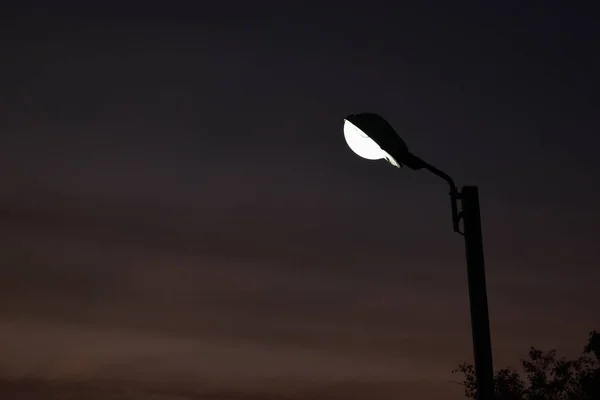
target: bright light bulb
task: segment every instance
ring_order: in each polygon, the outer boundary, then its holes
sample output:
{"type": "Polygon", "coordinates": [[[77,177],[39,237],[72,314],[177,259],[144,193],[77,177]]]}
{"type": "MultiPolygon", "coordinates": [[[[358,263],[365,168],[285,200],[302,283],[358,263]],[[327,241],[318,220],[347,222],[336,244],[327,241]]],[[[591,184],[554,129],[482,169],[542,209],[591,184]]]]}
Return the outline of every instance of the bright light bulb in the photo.
{"type": "Polygon", "coordinates": [[[351,150],[359,156],[366,159],[372,160],[385,159],[395,166],[399,166],[397,162],[386,152],[380,148],[380,146],[361,130],[358,127],[347,120],[344,120],[343,132],[346,141],[351,150]]]}
{"type": "Polygon", "coordinates": [[[343,130],[346,141],[351,150],[361,157],[366,159],[373,160],[381,159],[385,157],[385,153],[372,139],[356,126],[347,120],[345,120],[343,130]]]}

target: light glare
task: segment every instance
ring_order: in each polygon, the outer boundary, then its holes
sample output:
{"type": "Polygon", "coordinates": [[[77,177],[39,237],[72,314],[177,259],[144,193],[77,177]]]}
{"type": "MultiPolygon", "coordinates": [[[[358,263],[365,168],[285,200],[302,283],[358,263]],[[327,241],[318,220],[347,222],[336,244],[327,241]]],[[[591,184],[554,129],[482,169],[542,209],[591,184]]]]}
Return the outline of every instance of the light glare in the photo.
{"type": "Polygon", "coordinates": [[[352,123],[345,119],[343,130],[346,141],[351,150],[359,156],[366,159],[375,160],[385,158],[385,152],[367,135],[352,123]]]}
{"type": "Polygon", "coordinates": [[[359,156],[366,159],[372,160],[385,159],[393,165],[398,167],[399,165],[388,153],[381,149],[379,145],[360,129],[349,121],[344,119],[343,133],[346,141],[351,150],[359,156]]]}

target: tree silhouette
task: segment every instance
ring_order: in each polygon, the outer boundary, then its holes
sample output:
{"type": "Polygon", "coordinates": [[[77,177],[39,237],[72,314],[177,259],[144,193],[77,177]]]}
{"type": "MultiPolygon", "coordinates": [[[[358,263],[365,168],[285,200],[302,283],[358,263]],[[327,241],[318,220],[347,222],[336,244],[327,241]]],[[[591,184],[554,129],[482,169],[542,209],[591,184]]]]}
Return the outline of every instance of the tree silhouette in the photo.
{"type": "MultiPolygon", "coordinates": [[[[533,347],[529,350],[528,359],[521,360],[523,376],[513,368],[505,368],[496,372],[494,379],[496,396],[496,400],[600,400],[600,334],[593,330],[589,335],[588,344],[584,347],[582,356],[574,360],[567,360],[563,358],[557,358],[555,350],[545,352],[533,347]]],[[[475,370],[472,364],[462,363],[452,373],[463,373],[465,379],[460,383],[464,386],[465,396],[469,399],[476,399],[476,383],[475,370]]]]}

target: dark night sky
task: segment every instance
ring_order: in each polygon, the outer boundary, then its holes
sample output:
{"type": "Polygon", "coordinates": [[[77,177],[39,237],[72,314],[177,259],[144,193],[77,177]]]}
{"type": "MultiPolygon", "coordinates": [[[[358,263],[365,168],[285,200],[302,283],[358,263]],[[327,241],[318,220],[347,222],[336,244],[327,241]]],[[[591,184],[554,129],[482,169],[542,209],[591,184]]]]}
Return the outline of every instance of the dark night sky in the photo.
{"type": "Polygon", "coordinates": [[[451,369],[472,358],[463,239],[452,233],[447,187],[430,175],[359,159],[346,147],[341,130],[344,115],[365,111],[379,112],[393,124],[415,153],[451,174],[459,183],[480,185],[495,366],[514,365],[531,344],[569,354],[580,350],[590,329],[599,328],[600,161],[598,157],[600,41],[595,10],[565,2],[457,6],[456,1],[399,5],[391,2],[215,2],[193,5],[125,3],[113,8],[31,1],[26,8],[7,5],[1,10],[0,109],[0,366],[3,376],[152,380],[174,385],[210,385],[243,391],[309,391],[314,398],[405,398],[409,399],[462,398],[451,369]]]}

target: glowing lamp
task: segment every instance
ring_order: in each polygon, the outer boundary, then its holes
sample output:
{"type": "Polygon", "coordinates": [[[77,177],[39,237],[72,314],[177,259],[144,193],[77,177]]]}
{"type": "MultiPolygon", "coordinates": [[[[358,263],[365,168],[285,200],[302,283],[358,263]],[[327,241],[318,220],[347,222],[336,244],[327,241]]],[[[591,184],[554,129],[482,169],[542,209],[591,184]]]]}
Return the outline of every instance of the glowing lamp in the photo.
{"type": "Polygon", "coordinates": [[[419,159],[414,156],[409,152],[406,144],[398,135],[388,122],[379,115],[371,113],[363,113],[361,114],[350,115],[344,119],[343,133],[346,141],[351,150],[359,156],[366,159],[373,160],[385,159],[391,164],[397,167],[401,167],[405,165],[412,169],[419,169],[423,166],[419,159]]]}

